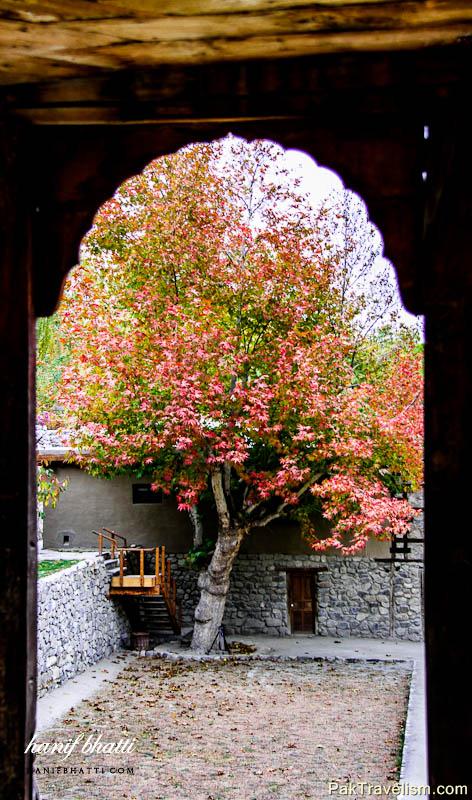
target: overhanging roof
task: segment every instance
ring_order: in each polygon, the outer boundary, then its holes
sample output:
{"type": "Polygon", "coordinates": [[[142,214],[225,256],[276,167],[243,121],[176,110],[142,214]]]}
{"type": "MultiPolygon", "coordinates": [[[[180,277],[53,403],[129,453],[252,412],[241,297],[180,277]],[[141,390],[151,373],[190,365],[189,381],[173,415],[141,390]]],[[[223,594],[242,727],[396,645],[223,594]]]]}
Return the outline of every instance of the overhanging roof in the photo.
{"type": "Polygon", "coordinates": [[[386,0],[299,0],[178,0],[20,0],[0,0],[0,84],[34,83],[61,79],[85,77],[105,71],[153,67],[165,64],[186,64],[337,53],[406,50],[456,43],[472,35],[472,6],[469,0],[413,0],[406,2],[386,0]]]}

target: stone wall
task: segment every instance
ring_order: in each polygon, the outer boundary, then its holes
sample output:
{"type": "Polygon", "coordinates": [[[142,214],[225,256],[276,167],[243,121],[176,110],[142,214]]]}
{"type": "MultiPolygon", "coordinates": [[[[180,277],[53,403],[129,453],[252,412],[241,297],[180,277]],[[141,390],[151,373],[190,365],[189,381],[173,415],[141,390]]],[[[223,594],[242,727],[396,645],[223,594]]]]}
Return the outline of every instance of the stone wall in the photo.
{"type": "MultiPolygon", "coordinates": [[[[365,554],[354,557],[331,556],[309,553],[266,553],[240,552],[233,568],[224,621],[227,632],[241,635],[248,634],[287,635],[291,633],[288,606],[288,570],[309,569],[315,571],[315,633],[323,636],[390,638],[417,641],[423,639],[423,543],[411,543],[407,555],[397,554],[395,563],[390,563],[388,546],[380,558],[369,557],[365,554]]],[[[193,626],[193,614],[199,595],[197,584],[198,573],[187,568],[183,554],[171,556],[173,573],[177,583],[178,598],[182,605],[184,626],[193,626]]],[[[421,540],[424,534],[423,495],[422,491],[409,495],[409,502],[419,513],[412,522],[409,537],[421,540]]]]}
{"type": "MultiPolygon", "coordinates": [[[[314,555],[258,554],[240,554],[233,568],[224,621],[227,632],[234,634],[248,634],[287,635],[291,632],[288,609],[288,588],[287,571],[293,569],[312,569],[316,570],[315,591],[316,620],[315,631],[318,635],[394,638],[417,641],[422,639],[422,564],[404,562],[392,565],[361,557],[343,557],[314,555]]],[[[186,567],[183,555],[171,556],[173,574],[177,581],[178,597],[182,605],[184,627],[193,625],[193,613],[199,594],[196,584],[198,573],[186,567]]]]}
{"type": "Polygon", "coordinates": [[[328,570],[319,573],[317,583],[317,632],[321,635],[384,638],[396,638],[417,641],[422,639],[422,582],[423,568],[420,564],[403,562],[398,564],[379,563],[372,559],[351,558],[331,558],[327,560],[328,570]]]}
{"type": "Polygon", "coordinates": [[[101,558],[94,558],[40,579],[38,583],[38,691],[41,696],[49,689],[62,683],[122,646],[129,641],[129,623],[120,605],[107,598],[110,579],[105,563],[101,558]]]}

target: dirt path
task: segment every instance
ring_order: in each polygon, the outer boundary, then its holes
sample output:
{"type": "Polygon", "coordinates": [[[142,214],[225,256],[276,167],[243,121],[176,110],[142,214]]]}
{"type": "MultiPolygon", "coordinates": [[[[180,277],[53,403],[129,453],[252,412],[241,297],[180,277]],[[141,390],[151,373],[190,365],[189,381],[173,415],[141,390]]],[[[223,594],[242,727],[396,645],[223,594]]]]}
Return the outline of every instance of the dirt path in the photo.
{"type": "Polygon", "coordinates": [[[328,781],[365,781],[384,784],[396,780],[401,731],[405,715],[410,670],[405,665],[391,664],[250,661],[236,662],[175,663],[152,658],[136,661],[119,675],[114,685],[73,709],[63,721],[38,737],[38,743],[73,740],[81,734],[85,735],[69,758],[63,760],[63,755],[39,754],[36,758],[36,777],[44,800],[262,800],[306,798],[321,800],[328,797],[328,781]],[[116,742],[122,737],[136,740],[134,752],[123,754],[82,754],[79,749],[90,734],[93,742],[101,732],[103,741],[116,742]]]}

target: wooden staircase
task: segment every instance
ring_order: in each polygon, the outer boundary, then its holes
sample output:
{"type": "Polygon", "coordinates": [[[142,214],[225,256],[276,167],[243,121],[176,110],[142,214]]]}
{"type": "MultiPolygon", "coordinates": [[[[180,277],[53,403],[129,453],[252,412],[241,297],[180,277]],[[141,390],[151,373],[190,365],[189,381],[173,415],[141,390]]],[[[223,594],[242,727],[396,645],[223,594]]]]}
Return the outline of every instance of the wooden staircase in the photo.
{"type": "Polygon", "coordinates": [[[166,556],[165,546],[153,548],[128,547],[126,538],[107,528],[92,532],[98,537],[98,552],[105,558],[107,569],[110,575],[109,597],[121,597],[126,600],[132,625],[148,632],[153,639],[157,638],[161,635],[179,634],[181,630],[181,618],[180,607],[176,598],[176,583],[171,574],[171,562],[166,556]],[[123,542],[125,546],[119,546],[118,539],[123,542]]]}
{"type": "Polygon", "coordinates": [[[175,634],[180,634],[181,628],[179,619],[170,613],[164,597],[162,596],[141,596],[137,602],[137,618],[140,629],[145,630],[150,634],[151,640],[155,640],[162,636],[165,637],[175,634]]]}

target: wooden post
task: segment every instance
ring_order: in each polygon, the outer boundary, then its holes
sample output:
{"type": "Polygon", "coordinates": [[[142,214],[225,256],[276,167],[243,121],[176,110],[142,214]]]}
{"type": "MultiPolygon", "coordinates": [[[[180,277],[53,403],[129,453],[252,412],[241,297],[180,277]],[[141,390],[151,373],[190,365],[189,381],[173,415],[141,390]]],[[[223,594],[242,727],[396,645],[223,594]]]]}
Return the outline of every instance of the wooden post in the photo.
{"type": "Polygon", "coordinates": [[[469,617],[472,604],[472,540],[468,525],[468,499],[472,483],[472,268],[472,203],[471,199],[472,163],[470,153],[472,130],[463,96],[458,95],[456,108],[431,123],[430,142],[437,155],[428,174],[430,189],[423,270],[425,277],[426,309],[425,385],[426,407],[425,538],[425,594],[429,777],[432,795],[439,785],[467,785],[470,780],[470,744],[472,740],[471,689],[472,662],[469,638],[469,617]]]}
{"type": "Polygon", "coordinates": [[[120,585],[122,588],[123,584],[124,566],[124,553],[123,549],[121,549],[119,558],[120,558],[119,564],[120,574],[120,585]]]}
{"type": "Polygon", "coordinates": [[[144,584],[144,549],[140,549],[140,585],[143,586],[144,584]]]}
{"type": "Polygon", "coordinates": [[[165,547],[164,544],[161,548],[161,584],[163,588],[163,591],[165,591],[165,547]]]}
{"type": "Polygon", "coordinates": [[[0,107],[0,295],[2,306],[0,317],[0,371],[2,382],[0,397],[0,580],[0,610],[1,624],[0,647],[0,778],[2,798],[18,800],[32,796],[32,754],[24,752],[34,732],[36,707],[36,605],[37,571],[35,418],[34,376],[35,372],[35,330],[32,297],[32,270],[29,202],[35,184],[29,169],[28,153],[21,130],[11,123],[4,122],[0,107]]]}
{"type": "Polygon", "coordinates": [[[156,583],[158,586],[160,582],[159,579],[159,547],[156,547],[155,554],[155,569],[156,583]]]}
{"type": "Polygon", "coordinates": [[[170,595],[171,587],[171,565],[170,560],[167,560],[167,565],[166,563],[167,569],[167,591],[168,595],[170,595]]]}

